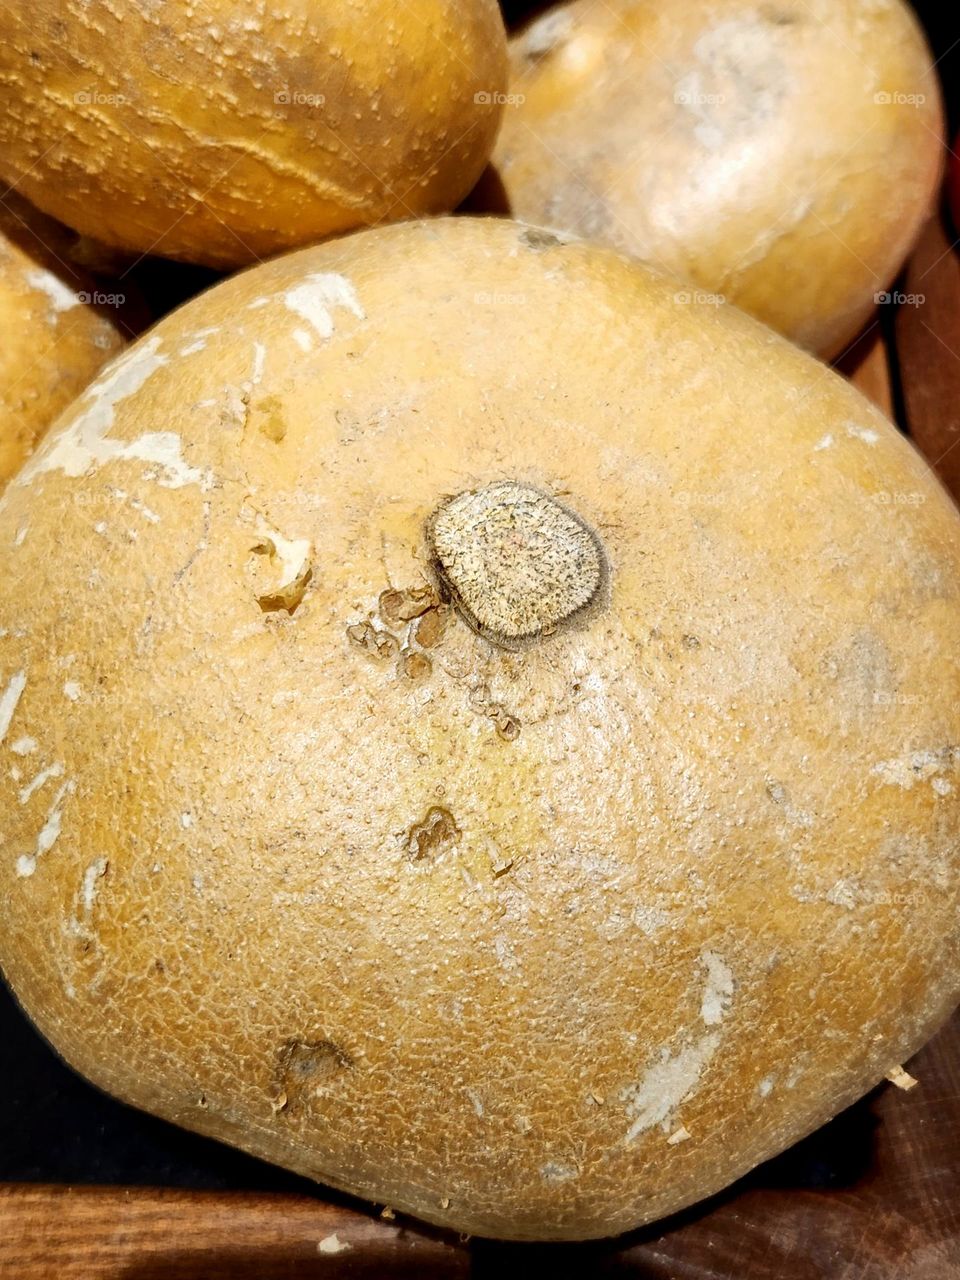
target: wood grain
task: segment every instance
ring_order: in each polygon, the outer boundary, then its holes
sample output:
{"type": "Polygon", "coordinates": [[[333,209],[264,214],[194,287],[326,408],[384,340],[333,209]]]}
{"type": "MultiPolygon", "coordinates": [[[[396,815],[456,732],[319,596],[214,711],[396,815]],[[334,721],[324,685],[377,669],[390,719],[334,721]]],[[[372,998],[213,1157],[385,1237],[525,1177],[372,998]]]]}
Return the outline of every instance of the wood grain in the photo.
{"type": "Polygon", "coordinates": [[[955,497],[960,497],[960,261],[955,246],[957,237],[944,211],[929,221],[906,273],[904,292],[910,301],[898,309],[896,332],[896,349],[906,426],[912,438],[938,472],[955,497]]]}

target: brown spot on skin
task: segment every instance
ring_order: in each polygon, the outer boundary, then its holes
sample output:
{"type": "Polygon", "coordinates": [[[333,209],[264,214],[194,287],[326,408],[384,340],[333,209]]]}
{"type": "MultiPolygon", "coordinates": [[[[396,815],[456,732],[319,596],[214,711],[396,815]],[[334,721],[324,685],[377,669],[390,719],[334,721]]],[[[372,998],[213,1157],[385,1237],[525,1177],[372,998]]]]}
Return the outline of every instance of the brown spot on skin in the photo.
{"type": "Polygon", "coordinates": [[[527,484],[504,480],[445,500],[426,524],[433,566],[443,590],[468,625],[487,640],[503,649],[520,650],[546,638],[587,614],[605,595],[608,577],[606,557],[598,536],[580,517],[557,500],[527,484]]]}
{"type": "Polygon", "coordinates": [[[394,635],[386,631],[378,630],[369,620],[347,627],[347,635],[351,642],[364,650],[373,657],[382,660],[392,659],[397,653],[399,649],[399,643],[394,635]]]}
{"type": "Polygon", "coordinates": [[[440,604],[426,612],[423,616],[419,618],[413,631],[413,638],[421,648],[430,649],[436,646],[443,637],[449,615],[449,607],[440,604]]]}
{"type": "Polygon", "coordinates": [[[381,593],[378,604],[380,615],[386,625],[395,628],[400,627],[424,614],[432,607],[438,603],[436,593],[432,587],[428,585],[421,588],[406,589],[402,590],[390,589],[381,593]]]}
{"type": "Polygon", "coordinates": [[[521,728],[519,719],[500,709],[494,717],[497,733],[505,741],[514,741],[520,736],[521,728]]]}
{"type": "Polygon", "coordinates": [[[406,848],[411,857],[417,861],[427,858],[435,858],[455,845],[459,839],[461,833],[449,811],[439,806],[433,806],[428,811],[424,819],[410,828],[406,841],[406,848]]]}
{"type": "Polygon", "coordinates": [[[424,679],[432,673],[432,663],[425,655],[414,651],[408,651],[403,654],[401,661],[401,669],[404,676],[411,681],[418,681],[424,679]]]}
{"type": "Polygon", "coordinates": [[[329,1080],[343,1070],[353,1066],[352,1058],[336,1043],[327,1039],[308,1041],[289,1039],[282,1045],[278,1054],[276,1071],[277,1089],[273,1104],[276,1111],[285,1110],[296,1106],[312,1088],[329,1080]]]}
{"type": "Polygon", "coordinates": [[[269,396],[258,402],[256,409],[256,419],[257,427],[261,434],[274,443],[281,443],[287,434],[287,425],[282,415],[282,407],[277,397],[269,396]]]}
{"type": "Polygon", "coordinates": [[[561,246],[564,242],[559,236],[554,233],[535,227],[524,228],[520,235],[521,241],[529,248],[536,252],[542,252],[550,248],[561,246]]]}

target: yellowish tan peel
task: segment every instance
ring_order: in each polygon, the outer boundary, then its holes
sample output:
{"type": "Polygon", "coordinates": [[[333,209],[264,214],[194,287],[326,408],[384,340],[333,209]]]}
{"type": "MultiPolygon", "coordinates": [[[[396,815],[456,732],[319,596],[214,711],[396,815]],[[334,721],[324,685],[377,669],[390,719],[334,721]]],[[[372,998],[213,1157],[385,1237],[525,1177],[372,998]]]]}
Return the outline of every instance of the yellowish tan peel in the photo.
{"type": "Polygon", "coordinates": [[[920,26],[905,0],[783,0],[759,6],[751,0],[606,0],[571,0],[540,15],[511,41],[511,94],[491,168],[471,202],[474,209],[501,210],[623,250],[688,282],[690,302],[712,303],[723,296],[821,356],[836,356],[856,336],[899,270],[936,198],[943,158],[943,112],[937,75],[920,26]]]}
{"type": "Polygon", "coordinates": [[[105,0],[40,0],[26,13],[7,5],[0,13],[0,173],[43,209],[104,244],[133,253],[153,253],[223,268],[246,264],[357,226],[452,209],[469,192],[490,155],[499,121],[507,73],[506,38],[497,0],[344,0],[318,5],[310,0],[290,0],[282,6],[238,0],[168,0],[162,5],[117,5],[105,0]]]}
{"type": "Polygon", "coordinates": [[[232,278],[163,321],[81,398],[0,502],[0,812],[0,965],[37,1026],[78,1070],[125,1100],[335,1186],[457,1230],[522,1239],[612,1236],[710,1194],[836,1114],[908,1059],[957,1003],[960,818],[960,519],[924,463],[875,410],[842,380],[733,309],[678,304],[675,285],[607,252],[496,221],[456,218],[362,233],[232,278]],[[306,560],[313,570],[292,610],[262,606],[306,560]],[[329,303],[310,325],[299,304],[310,281],[329,303]],[[516,650],[478,634],[477,618],[524,639],[516,650]],[[571,619],[596,575],[602,547],[606,590],[571,619]]]}

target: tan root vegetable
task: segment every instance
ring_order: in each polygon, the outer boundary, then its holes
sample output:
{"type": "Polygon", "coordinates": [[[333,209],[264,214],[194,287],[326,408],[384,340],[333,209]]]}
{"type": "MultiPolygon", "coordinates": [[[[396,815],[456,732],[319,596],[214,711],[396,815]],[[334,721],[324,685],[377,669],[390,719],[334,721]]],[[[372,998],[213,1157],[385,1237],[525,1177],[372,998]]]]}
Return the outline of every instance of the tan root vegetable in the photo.
{"type": "Polygon", "coordinates": [[[227,0],[167,0],[162,6],[142,0],[38,0],[21,14],[8,5],[0,13],[0,173],[48,212],[98,240],[127,251],[150,252],[223,268],[241,264],[360,225],[453,208],[473,186],[493,147],[507,73],[506,37],[496,0],[337,0],[291,0],[282,6],[227,0]]]}
{"type": "Polygon", "coordinates": [[[371,231],[284,258],[225,282],[161,322],[77,402],[0,503],[0,619],[1,965],[23,1006],[70,1064],[124,1100],[328,1183],[462,1231],[516,1238],[577,1238],[619,1233],[711,1193],[827,1120],[911,1056],[959,998],[960,518],[911,446],[846,382],[734,309],[678,305],[674,285],[608,252],[504,221],[457,218],[371,231]]]}
{"type": "Polygon", "coordinates": [[[102,365],[123,347],[127,330],[105,286],[99,286],[68,259],[75,236],[8,192],[0,204],[0,371],[0,491],[17,470],[47,427],[93,378],[102,365]],[[95,305],[101,294],[103,305],[95,305]]]}
{"type": "Polygon", "coordinates": [[[512,40],[512,92],[493,163],[472,203],[478,208],[507,207],[515,216],[586,236],[678,273],[699,290],[725,296],[800,344],[826,356],[837,355],[855,336],[901,266],[933,201],[941,171],[943,122],[938,80],[919,25],[903,0],[780,0],[761,6],[747,0],[576,0],[547,11],[512,40]]]}

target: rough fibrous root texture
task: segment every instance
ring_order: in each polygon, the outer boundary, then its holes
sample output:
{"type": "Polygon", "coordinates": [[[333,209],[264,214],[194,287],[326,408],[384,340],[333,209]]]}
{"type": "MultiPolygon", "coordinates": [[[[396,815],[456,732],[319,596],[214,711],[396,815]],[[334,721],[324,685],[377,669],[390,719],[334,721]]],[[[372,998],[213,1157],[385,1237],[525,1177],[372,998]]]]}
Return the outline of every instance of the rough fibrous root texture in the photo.
{"type": "Polygon", "coordinates": [[[607,579],[606,557],[598,537],[581,518],[555,499],[528,485],[506,480],[460,494],[443,504],[429,521],[428,534],[436,573],[466,622],[482,636],[507,649],[522,648],[570,623],[601,598],[607,579]]]}

